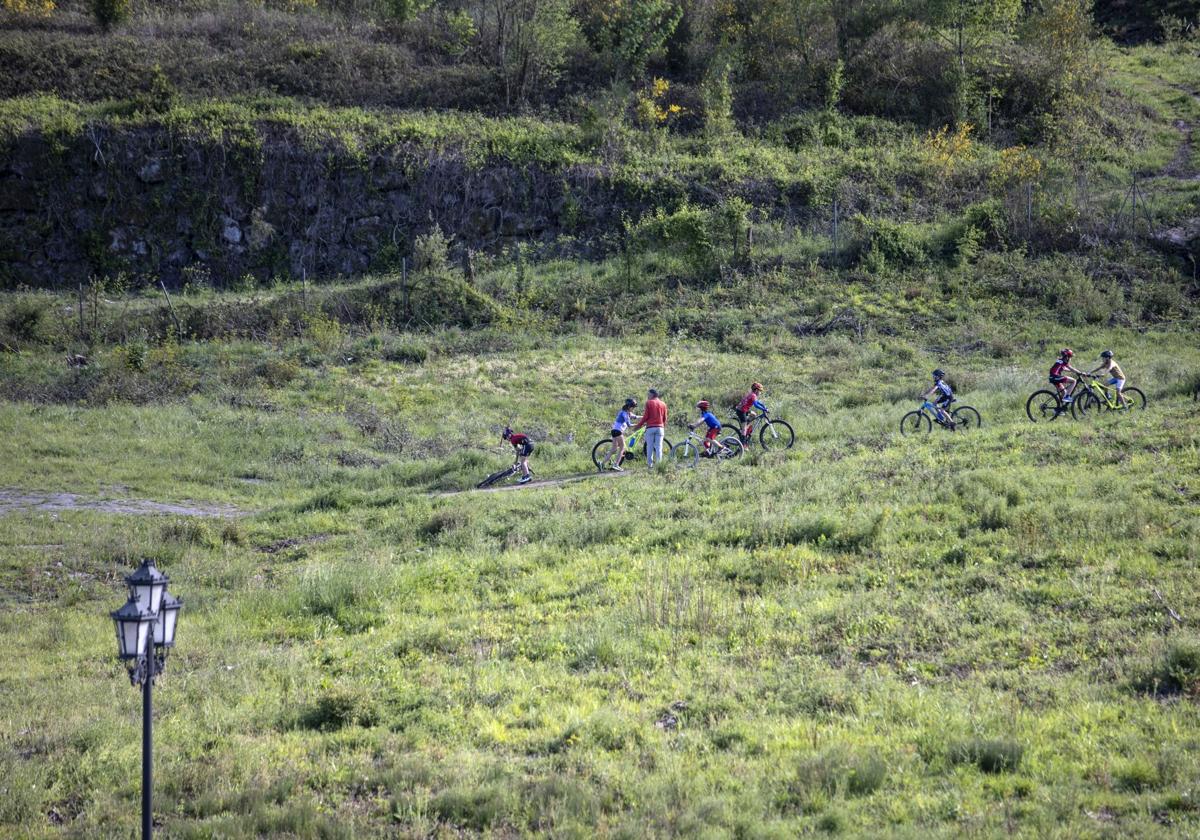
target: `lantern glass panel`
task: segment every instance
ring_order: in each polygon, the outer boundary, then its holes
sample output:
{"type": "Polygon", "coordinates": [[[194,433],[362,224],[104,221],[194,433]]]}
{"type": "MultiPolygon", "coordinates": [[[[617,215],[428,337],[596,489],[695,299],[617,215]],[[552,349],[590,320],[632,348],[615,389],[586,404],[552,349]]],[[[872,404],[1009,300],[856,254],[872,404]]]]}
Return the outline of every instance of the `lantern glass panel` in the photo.
{"type": "Polygon", "coordinates": [[[178,600],[167,594],[154,622],[154,645],[168,647],[173,647],[178,615],[181,604],[178,600]]]}

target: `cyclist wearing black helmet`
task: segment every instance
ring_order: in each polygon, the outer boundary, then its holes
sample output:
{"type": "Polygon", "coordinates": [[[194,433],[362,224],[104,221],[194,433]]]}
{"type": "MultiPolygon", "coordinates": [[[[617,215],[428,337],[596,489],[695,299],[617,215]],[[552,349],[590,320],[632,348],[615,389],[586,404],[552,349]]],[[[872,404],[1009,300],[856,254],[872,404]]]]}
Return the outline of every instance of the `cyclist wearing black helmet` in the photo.
{"type": "Polygon", "coordinates": [[[606,467],[619,472],[623,471],[621,464],[626,453],[625,431],[641,417],[631,412],[637,407],[637,401],[632,398],[626,398],[622,408],[617,414],[611,430],[612,448],[609,454],[604,460],[600,468],[604,469],[606,467]]]}
{"type": "Polygon", "coordinates": [[[946,414],[945,409],[955,400],[952,388],[945,380],[945,372],[939,368],[932,372],[934,382],[933,386],[922,395],[922,399],[929,400],[931,396],[937,395],[933,402],[939,421],[953,428],[956,422],[946,414]]]}
{"type": "Polygon", "coordinates": [[[1113,350],[1104,350],[1100,355],[1102,361],[1100,365],[1088,373],[1089,377],[1099,373],[1104,373],[1109,377],[1107,383],[1115,389],[1121,408],[1127,408],[1128,404],[1123,392],[1126,378],[1122,370],[1115,360],[1113,350]]]}

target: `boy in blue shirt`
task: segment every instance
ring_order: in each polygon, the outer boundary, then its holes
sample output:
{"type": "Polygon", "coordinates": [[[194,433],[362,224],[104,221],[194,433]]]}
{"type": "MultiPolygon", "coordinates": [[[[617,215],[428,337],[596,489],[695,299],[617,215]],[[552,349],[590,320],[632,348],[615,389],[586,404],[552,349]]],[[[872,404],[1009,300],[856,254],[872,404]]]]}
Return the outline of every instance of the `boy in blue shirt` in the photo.
{"type": "Polygon", "coordinates": [[[705,438],[705,456],[712,456],[714,444],[720,451],[726,448],[717,438],[721,428],[721,423],[710,411],[710,403],[706,400],[700,400],[695,407],[701,411],[701,416],[696,422],[687,425],[690,432],[702,423],[707,427],[705,438]]]}

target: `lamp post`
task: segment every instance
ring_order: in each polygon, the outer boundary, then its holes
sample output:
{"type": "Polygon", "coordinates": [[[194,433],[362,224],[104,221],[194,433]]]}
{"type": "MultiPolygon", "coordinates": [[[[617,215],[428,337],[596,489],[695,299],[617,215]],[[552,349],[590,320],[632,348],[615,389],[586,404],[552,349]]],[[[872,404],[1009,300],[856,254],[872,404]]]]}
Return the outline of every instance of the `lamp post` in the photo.
{"type": "Polygon", "coordinates": [[[142,840],[150,840],[152,832],[152,687],[155,677],[163,671],[167,655],[173,646],[178,614],[183,604],[167,592],[168,577],[159,572],[151,560],[145,559],[125,581],[129,589],[129,598],[121,608],[111,613],[115,625],[119,657],[126,665],[132,685],[141,685],[143,696],[142,769],[142,840]]]}

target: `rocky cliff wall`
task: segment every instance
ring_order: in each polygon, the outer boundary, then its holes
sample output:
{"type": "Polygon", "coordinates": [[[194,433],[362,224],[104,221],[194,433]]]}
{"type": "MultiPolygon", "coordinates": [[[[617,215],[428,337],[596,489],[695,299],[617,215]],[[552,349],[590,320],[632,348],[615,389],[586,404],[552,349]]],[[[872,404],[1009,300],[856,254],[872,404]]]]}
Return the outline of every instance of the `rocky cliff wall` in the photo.
{"type": "Polygon", "coordinates": [[[176,284],[191,270],[223,285],[243,277],[353,275],[394,266],[410,251],[414,237],[437,223],[459,249],[494,250],[516,241],[551,241],[567,233],[582,247],[596,246],[619,230],[623,213],[636,217],[657,204],[672,206],[683,199],[687,190],[676,181],[652,184],[614,178],[599,166],[472,160],[452,148],[401,144],[366,152],[342,140],[315,141],[291,127],[265,124],[237,135],[176,130],[168,126],[129,128],[95,125],[61,136],[45,131],[24,133],[0,145],[0,286],[70,287],[93,276],[121,272],[176,284]]]}

